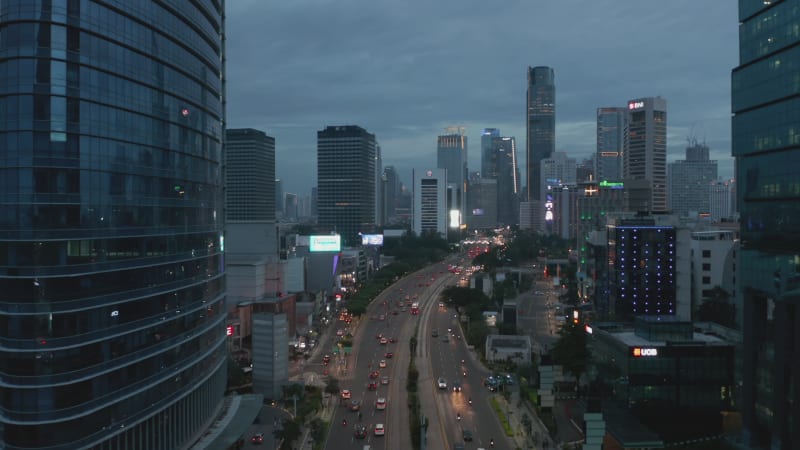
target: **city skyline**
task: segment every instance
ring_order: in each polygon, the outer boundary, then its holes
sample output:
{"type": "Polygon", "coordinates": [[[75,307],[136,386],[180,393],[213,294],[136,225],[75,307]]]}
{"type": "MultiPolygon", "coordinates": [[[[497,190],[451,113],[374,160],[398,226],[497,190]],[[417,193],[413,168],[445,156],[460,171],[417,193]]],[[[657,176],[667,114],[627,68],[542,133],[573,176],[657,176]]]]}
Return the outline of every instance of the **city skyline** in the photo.
{"type": "MultiPolygon", "coordinates": [[[[720,177],[732,177],[733,160],[730,155],[730,73],[738,58],[736,5],[718,2],[699,10],[686,0],[653,6],[602,1],[586,5],[572,1],[538,5],[515,1],[487,10],[484,4],[470,0],[465,3],[441,2],[427,6],[423,15],[414,3],[397,7],[353,2],[337,3],[335,10],[323,1],[304,1],[273,5],[245,1],[227,4],[228,127],[255,127],[276,138],[276,175],[285,181],[284,190],[308,196],[317,176],[305,170],[316,154],[316,131],[330,125],[360,125],[374,134],[382,150],[384,165],[394,165],[403,184],[410,185],[412,168],[436,165],[436,138],[449,126],[465,126],[468,139],[478,143],[483,128],[499,128],[505,136],[525,137],[525,96],[527,67],[544,65],[555,69],[557,80],[556,150],[580,161],[596,151],[596,111],[598,107],[622,106],[631,98],[662,96],[670,103],[667,162],[682,158],[689,138],[709,144],[712,159],[720,161],[720,177]],[[493,34],[474,32],[489,27],[493,34]]],[[[468,162],[469,171],[480,171],[480,152],[472,152],[468,162]]]]}

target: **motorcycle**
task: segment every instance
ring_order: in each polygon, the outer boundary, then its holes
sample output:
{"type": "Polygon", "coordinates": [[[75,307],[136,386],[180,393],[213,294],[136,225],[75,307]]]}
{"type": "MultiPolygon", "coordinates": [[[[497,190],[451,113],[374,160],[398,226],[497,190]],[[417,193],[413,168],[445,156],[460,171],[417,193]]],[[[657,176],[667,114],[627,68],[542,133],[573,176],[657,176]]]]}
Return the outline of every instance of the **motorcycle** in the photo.
{"type": "Polygon", "coordinates": [[[348,420],[344,419],[342,421],[342,425],[344,428],[347,424],[347,421],[348,420]]]}
{"type": "Polygon", "coordinates": [[[490,439],[490,447],[493,448],[494,446],[494,440],[492,439],[490,439]]]}
{"type": "Polygon", "coordinates": [[[460,413],[457,413],[457,420],[459,421],[461,420],[461,416],[460,413]]]}
{"type": "Polygon", "coordinates": [[[471,407],[472,404],[472,400],[473,399],[469,398],[468,403],[471,407]]]}

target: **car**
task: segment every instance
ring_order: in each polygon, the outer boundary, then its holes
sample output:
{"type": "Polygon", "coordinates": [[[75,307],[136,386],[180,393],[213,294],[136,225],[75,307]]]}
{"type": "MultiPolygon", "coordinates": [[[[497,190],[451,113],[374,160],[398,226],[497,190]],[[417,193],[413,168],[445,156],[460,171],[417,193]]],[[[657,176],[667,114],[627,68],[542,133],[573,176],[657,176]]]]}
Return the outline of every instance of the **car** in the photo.
{"type": "Polygon", "coordinates": [[[356,424],[354,427],[354,437],[358,439],[362,439],[366,438],[367,435],[366,426],[365,426],[361,424],[356,424]]]}
{"type": "Polygon", "coordinates": [[[378,316],[378,320],[383,321],[385,320],[385,315],[382,314],[378,316]]]}
{"type": "Polygon", "coordinates": [[[437,381],[438,388],[441,389],[447,389],[447,382],[445,378],[443,377],[439,377],[437,381]]]}
{"type": "Polygon", "coordinates": [[[431,336],[435,338],[439,336],[438,331],[439,330],[433,330],[431,334],[431,336]]]}
{"type": "Polygon", "coordinates": [[[372,391],[377,390],[377,383],[373,381],[370,381],[368,384],[368,390],[372,391]]]}
{"type": "Polygon", "coordinates": [[[448,343],[449,341],[448,335],[447,337],[446,335],[442,337],[441,341],[444,343],[448,343]]]}
{"type": "Polygon", "coordinates": [[[382,345],[386,345],[388,343],[388,339],[384,337],[380,338],[380,344],[382,345]]]}
{"type": "Polygon", "coordinates": [[[346,389],[342,389],[340,393],[342,399],[346,400],[351,398],[351,391],[346,389]]]}
{"type": "Polygon", "coordinates": [[[385,410],[387,405],[387,402],[385,398],[381,397],[379,397],[376,401],[376,409],[379,410],[385,410]]]}
{"type": "Polygon", "coordinates": [[[264,433],[257,433],[251,437],[251,443],[256,444],[262,444],[264,441],[264,433]]]}
{"type": "Polygon", "coordinates": [[[386,352],[385,354],[385,358],[389,359],[393,358],[393,352],[386,352]]]}
{"type": "Polygon", "coordinates": [[[463,440],[467,442],[471,442],[473,440],[473,436],[471,431],[467,429],[462,429],[462,432],[463,440]]]}
{"type": "Polygon", "coordinates": [[[377,436],[384,436],[385,434],[385,429],[384,424],[379,423],[375,425],[374,431],[374,435],[377,436]]]}
{"type": "Polygon", "coordinates": [[[389,383],[389,377],[387,376],[383,376],[381,379],[381,384],[384,385],[388,385],[389,383]]]}
{"type": "Polygon", "coordinates": [[[369,375],[369,378],[373,379],[377,379],[379,376],[380,375],[378,371],[371,371],[369,375]]]}
{"type": "Polygon", "coordinates": [[[360,402],[357,400],[351,400],[349,408],[350,410],[355,412],[360,410],[360,402]]]}
{"type": "Polygon", "coordinates": [[[387,364],[386,360],[380,360],[379,363],[379,367],[382,368],[386,368],[387,366],[387,364]]]}
{"type": "Polygon", "coordinates": [[[462,390],[462,386],[460,382],[459,381],[455,381],[452,385],[453,392],[461,392],[462,390]]]}
{"type": "Polygon", "coordinates": [[[329,363],[331,358],[329,354],[328,356],[327,354],[323,356],[323,364],[326,365],[329,363]]]}
{"type": "Polygon", "coordinates": [[[336,335],[341,337],[342,336],[344,335],[344,330],[342,329],[338,329],[336,333],[336,335]]]}
{"type": "Polygon", "coordinates": [[[514,384],[514,380],[512,375],[511,374],[507,374],[505,375],[505,379],[504,381],[506,385],[512,385],[514,384]]]}

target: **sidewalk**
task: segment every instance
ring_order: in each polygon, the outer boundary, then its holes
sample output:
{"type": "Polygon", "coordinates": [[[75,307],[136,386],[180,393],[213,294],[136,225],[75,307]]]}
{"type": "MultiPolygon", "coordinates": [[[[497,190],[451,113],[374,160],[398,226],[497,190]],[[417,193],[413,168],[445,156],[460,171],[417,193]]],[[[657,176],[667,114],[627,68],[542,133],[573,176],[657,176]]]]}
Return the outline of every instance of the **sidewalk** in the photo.
{"type": "Polygon", "coordinates": [[[507,415],[511,427],[515,433],[514,437],[508,437],[516,448],[527,449],[542,448],[546,449],[550,448],[555,449],[560,448],[560,443],[557,443],[550,437],[549,432],[539,418],[535,411],[527,401],[521,401],[520,396],[520,391],[516,385],[512,392],[508,402],[503,395],[498,395],[497,397],[503,411],[511,412],[507,415]],[[529,435],[526,431],[523,423],[526,416],[531,421],[531,434],[529,435]]]}

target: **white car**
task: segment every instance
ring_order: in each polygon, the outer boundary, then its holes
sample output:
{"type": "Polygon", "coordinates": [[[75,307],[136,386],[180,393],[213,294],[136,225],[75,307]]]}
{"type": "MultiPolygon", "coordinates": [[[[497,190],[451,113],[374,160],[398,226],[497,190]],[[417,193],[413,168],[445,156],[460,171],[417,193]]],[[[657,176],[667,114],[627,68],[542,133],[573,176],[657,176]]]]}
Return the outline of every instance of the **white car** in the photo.
{"type": "Polygon", "coordinates": [[[379,410],[385,410],[387,405],[386,399],[382,397],[381,397],[376,400],[376,409],[379,410]]]}
{"type": "Polygon", "coordinates": [[[437,381],[438,388],[441,389],[447,389],[447,383],[445,378],[443,377],[439,377],[437,381]]]}
{"type": "Polygon", "coordinates": [[[388,385],[389,383],[389,377],[387,376],[383,376],[381,379],[381,384],[384,385],[388,385]]]}
{"type": "Polygon", "coordinates": [[[385,429],[384,424],[379,424],[381,423],[377,424],[376,425],[374,429],[374,435],[377,436],[384,436],[385,434],[385,429]]]}
{"type": "Polygon", "coordinates": [[[351,391],[346,389],[345,389],[341,391],[341,398],[346,400],[351,398],[351,391]]]}
{"type": "Polygon", "coordinates": [[[388,339],[384,337],[381,337],[380,340],[380,344],[382,345],[386,345],[388,343],[388,339]]]}
{"type": "Polygon", "coordinates": [[[382,368],[386,368],[387,366],[386,360],[380,360],[379,363],[379,367],[382,368]]]}

